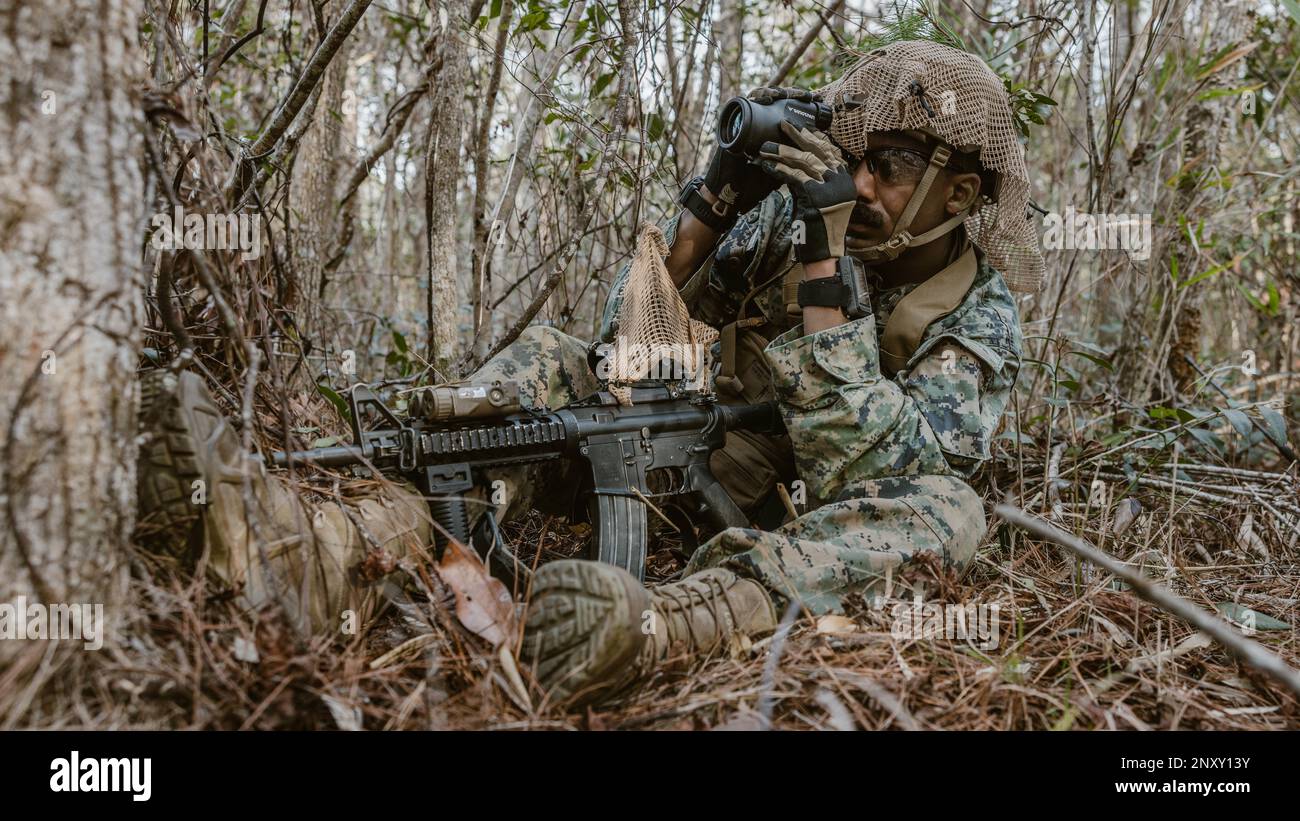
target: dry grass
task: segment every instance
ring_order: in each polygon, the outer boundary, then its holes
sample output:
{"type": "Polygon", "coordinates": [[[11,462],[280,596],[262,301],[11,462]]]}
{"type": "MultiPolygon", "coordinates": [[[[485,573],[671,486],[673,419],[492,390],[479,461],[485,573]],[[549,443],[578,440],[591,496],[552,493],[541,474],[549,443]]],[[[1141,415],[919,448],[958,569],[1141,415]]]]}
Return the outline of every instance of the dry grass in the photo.
{"type": "MultiPolygon", "coordinates": [[[[891,583],[890,599],[857,604],[831,633],[806,616],[794,622],[784,642],[769,638],[731,656],[666,668],[635,698],[583,714],[565,714],[530,692],[531,706],[514,694],[499,660],[486,644],[457,624],[445,589],[399,602],[353,642],[300,643],[277,613],[242,614],[229,597],[194,579],[176,560],[140,552],[133,563],[137,609],[125,643],[92,660],[79,660],[32,704],[25,726],[238,729],[355,728],[754,729],[769,725],[777,728],[1090,729],[1276,729],[1300,727],[1296,699],[1193,633],[1185,624],[1132,595],[1117,580],[1081,565],[1063,550],[996,526],[970,571],[960,580],[931,562],[917,562],[891,583]],[[892,610],[921,588],[927,602],[998,605],[1001,628],[997,647],[980,649],[974,641],[891,637],[892,610]]],[[[1229,505],[1141,485],[1133,492],[1143,511],[1117,536],[1115,512],[1131,504],[1127,498],[1088,503],[1089,482],[1061,484],[1045,504],[1043,464],[1024,450],[1025,463],[1000,462],[996,484],[1015,491],[1023,480],[1032,510],[1057,504],[1056,522],[1158,579],[1208,610],[1230,601],[1293,625],[1298,618],[1295,521],[1281,523],[1257,503],[1229,505]],[[1248,511],[1259,541],[1239,534],[1248,511]]],[[[581,555],[589,532],[534,513],[505,528],[510,541],[529,563],[581,555]]],[[[1294,474],[1261,475],[1217,475],[1221,495],[1268,485],[1273,508],[1295,507],[1298,486],[1294,474]]],[[[1294,629],[1258,632],[1255,637],[1295,666],[1300,662],[1294,629]]],[[[680,560],[665,548],[651,560],[654,573],[672,575],[680,560]]]]}

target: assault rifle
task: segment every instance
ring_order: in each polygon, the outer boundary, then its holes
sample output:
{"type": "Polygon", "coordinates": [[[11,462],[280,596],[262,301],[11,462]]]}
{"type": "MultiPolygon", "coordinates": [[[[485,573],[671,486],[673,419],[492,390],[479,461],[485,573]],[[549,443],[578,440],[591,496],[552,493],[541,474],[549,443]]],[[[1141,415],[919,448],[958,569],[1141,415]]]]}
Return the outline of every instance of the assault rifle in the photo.
{"type": "Polygon", "coordinates": [[[750,523],[709,470],[709,455],[723,445],[727,431],[783,432],[783,424],[774,402],[751,405],[721,404],[713,394],[691,389],[683,383],[658,381],[631,388],[632,405],[621,405],[611,393],[602,390],[582,401],[552,412],[522,409],[514,382],[419,389],[409,394],[407,418],[399,418],[368,385],[357,384],[347,392],[354,445],[272,454],[274,466],[311,462],[327,467],[365,465],[384,472],[395,472],[413,483],[428,501],[441,553],[447,536],[469,545],[469,514],[463,493],[482,480],[483,469],[551,460],[568,460],[591,480],[585,492],[592,520],[594,543],[591,557],[622,567],[643,580],[646,560],[649,504],[659,516],[670,501],[672,510],[717,531],[750,523]],[[377,419],[376,427],[364,427],[367,416],[377,419]]]}

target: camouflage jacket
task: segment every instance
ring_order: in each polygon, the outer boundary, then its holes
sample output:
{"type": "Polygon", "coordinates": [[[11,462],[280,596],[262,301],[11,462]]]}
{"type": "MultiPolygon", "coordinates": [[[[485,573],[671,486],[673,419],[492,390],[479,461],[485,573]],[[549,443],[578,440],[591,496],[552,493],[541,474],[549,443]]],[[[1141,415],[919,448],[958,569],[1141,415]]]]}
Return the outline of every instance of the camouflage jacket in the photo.
{"type": "MultiPolygon", "coordinates": [[[[693,317],[719,328],[737,318],[744,295],[761,284],[747,315],[762,312],[772,339],[765,352],[793,444],[798,470],[812,497],[822,502],[859,495],[870,481],[895,476],[941,474],[969,478],[990,455],[990,449],[1021,364],[1022,340],[1017,307],[1001,276],[980,256],[973,287],[954,311],[929,325],[906,366],[889,378],[881,370],[878,339],[893,308],[915,284],[872,291],[873,315],[813,334],[804,334],[802,324],[787,316],[782,290],[784,275],[795,262],[791,241],[793,201],[780,189],[742,217],[680,291],[693,317]]],[[[617,332],[617,317],[627,266],[614,281],[602,320],[602,338],[609,342],[617,332]]],[[[681,214],[663,223],[665,238],[672,244],[681,214]]]]}

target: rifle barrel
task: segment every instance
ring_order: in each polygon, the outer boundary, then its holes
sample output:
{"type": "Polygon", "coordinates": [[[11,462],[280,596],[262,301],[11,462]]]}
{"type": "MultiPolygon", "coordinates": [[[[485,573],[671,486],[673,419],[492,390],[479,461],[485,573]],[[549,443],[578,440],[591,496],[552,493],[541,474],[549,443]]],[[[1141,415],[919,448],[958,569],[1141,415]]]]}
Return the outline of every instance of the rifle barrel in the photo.
{"type": "Polygon", "coordinates": [[[272,463],[274,467],[286,467],[290,459],[295,463],[304,463],[311,462],[323,467],[337,467],[360,463],[371,456],[361,448],[350,446],[336,446],[302,451],[295,451],[286,453],[277,451],[272,453],[272,463]]]}

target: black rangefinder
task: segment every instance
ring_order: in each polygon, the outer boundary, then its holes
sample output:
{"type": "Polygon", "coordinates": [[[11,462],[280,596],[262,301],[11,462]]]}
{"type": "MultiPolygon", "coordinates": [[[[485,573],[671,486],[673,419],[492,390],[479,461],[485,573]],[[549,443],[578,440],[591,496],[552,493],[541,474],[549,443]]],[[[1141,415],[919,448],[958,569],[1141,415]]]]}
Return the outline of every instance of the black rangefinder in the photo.
{"type": "Polygon", "coordinates": [[[825,103],[790,99],[781,99],[763,103],[744,97],[736,96],[727,101],[721,109],[718,130],[719,144],[726,151],[754,161],[765,142],[789,142],[779,125],[786,120],[799,129],[829,130],[833,119],[833,109],[825,103]]]}

